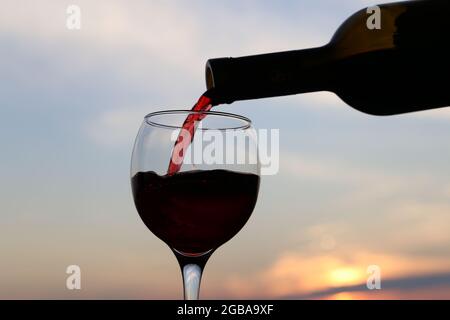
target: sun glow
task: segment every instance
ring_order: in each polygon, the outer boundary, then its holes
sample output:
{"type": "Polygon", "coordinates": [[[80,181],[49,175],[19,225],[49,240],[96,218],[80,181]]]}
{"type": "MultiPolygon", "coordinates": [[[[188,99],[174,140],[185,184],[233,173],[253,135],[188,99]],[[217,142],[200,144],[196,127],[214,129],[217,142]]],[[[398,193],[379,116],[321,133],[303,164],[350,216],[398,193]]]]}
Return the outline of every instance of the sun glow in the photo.
{"type": "Polygon", "coordinates": [[[326,298],[329,300],[353,300],[357,299],[355,295],[347,292],[342,292],[333,295],[329,297],[326,298]]]}
{"type": "Polygon", "coordinates": [[[353,267],[344,267],[335,269],[330,272],[329,281],[330,279],[330,285],[334,286],[351,285],[360,283],[364,281],[364,276],[363,271],[353,267]]]}

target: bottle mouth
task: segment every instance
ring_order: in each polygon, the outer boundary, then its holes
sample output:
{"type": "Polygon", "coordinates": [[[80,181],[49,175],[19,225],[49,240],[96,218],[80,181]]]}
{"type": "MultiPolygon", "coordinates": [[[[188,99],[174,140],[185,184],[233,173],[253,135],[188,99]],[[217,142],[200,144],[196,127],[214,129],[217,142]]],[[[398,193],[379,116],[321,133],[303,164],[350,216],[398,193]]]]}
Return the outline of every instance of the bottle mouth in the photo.
{"type": "Polygon", "coordinates": [[[213,89],[215,93],[215,102],[218,104],[226,103],[229,104],[235,101],[230,93],[234,91],[235,86],[239,87],[241,85],[235,73],[234,69],[233,58],[213,58],[215,59],[210,59],[206,62],[205,71],[206,86],[208,90],[213,89]]]}
{"type": "Polygon", "coordinates": [[[159,111],[147,114],[144,119],[145,123],[148,125],[161,128],[174,129],[182,129],[186,118],[190,116],[197,116],[197,122],[201,120],[201,124],[196,130],[217,130],[221,131],[234,130],[245,130],[251,128],[252,124],[251,120],[248,118],[243,116],[230,113],[211,111],[174,110],[167,110],[165,111],[159,111]]]}

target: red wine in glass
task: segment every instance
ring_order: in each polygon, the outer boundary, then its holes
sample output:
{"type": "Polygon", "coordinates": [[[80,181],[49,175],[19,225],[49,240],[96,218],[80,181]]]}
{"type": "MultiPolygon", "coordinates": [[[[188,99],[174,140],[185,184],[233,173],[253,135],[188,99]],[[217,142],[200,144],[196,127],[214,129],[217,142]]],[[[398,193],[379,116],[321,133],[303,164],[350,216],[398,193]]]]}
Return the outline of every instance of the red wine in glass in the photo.
{"type": "Polygon", "coordinates": [[[161,176],[154,172],[139,172],[132,179],[132,189],[137,210],[144,223],[153,233],[172,248],[184,254],[201,254],[217,248],[232,238],[245,224],[253,211],[257,198],[260,179],[258,175],[217,169],[218,170],[196,170],[161,176]]]}

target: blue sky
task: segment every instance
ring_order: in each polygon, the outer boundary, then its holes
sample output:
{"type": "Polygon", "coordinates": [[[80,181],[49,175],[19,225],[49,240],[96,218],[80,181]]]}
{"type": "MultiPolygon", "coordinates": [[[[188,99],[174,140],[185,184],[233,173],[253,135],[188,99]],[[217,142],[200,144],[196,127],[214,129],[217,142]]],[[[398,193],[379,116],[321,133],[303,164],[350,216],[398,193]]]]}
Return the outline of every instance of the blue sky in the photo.
{"type": "MultiPolygon", "coordinates": [[[[211,57],[234,56],[312,47],[325,44],[342,21],[353,12],[377,2],[359,0],[325,1],[185,1],[15,1],[3,0],[0,21],[0,138],[2,165],[0,169],[0,254],[0,298],[179,298],[181,294],[180,274],[172,253],[144,227],[133,206],[129,184],[129,164],[134,137],[145,114],[157,110],[189,107],[204,90],[204,63],[211,57]],[[70,264],[80,264],[83,274],[83,290],[74,293],[65,289],[65,267],[70,264]],[[69,4],[79,4],[82,14],[82,30],[70,31],[65,28],[66,9],[69,4]]],[[[250,117],[257,128],[280,128],[281,166],[279,175],[263,178],[260,197],[253,216],[242,232],[216,252],[206,269],[203,293],[205,297],[257,297],[307,296],[336,287],[345,288],[363,283],[367,264],[379,264],[390,283],[404,278],[414,284],[417,277],[430,277],[450,271],[450,144],[450,110],[444,109],[385,118],[372,117],[352,110],[331,93],[311,94],[236,103],[216,108],[250,117]],[[355,275],[347,279],[333,279],[337,269],[355,275]]],[[[381,292],[386,297],[450,297],[449,284],[433,291],[426,282],[412,291],[400,286],[381,292]]],[[[350,298],[371,297],[369,292],[356,293],[352,288],[350,298]]]]}

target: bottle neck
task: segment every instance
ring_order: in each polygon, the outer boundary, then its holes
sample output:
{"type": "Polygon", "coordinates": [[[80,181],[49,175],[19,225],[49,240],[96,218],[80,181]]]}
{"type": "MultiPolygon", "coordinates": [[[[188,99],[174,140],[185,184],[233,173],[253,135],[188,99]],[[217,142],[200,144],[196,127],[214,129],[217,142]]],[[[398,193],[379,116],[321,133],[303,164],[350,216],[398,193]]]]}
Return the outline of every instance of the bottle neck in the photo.
{"type": "Polygon", "coordinates": [[[331,79],[328,66],[329,62],[329,45],[310,49],[274,53],[234,58],[220,58],[208,60],[206,67],[206,81],[208,89],[213,89],[215,93],[214,104],[231,103],[235,101],[287,95],[309,92],[328,90],[331,86],[331,79]]]}

